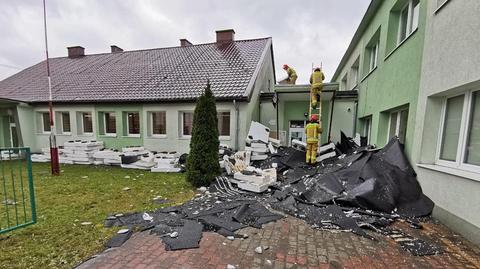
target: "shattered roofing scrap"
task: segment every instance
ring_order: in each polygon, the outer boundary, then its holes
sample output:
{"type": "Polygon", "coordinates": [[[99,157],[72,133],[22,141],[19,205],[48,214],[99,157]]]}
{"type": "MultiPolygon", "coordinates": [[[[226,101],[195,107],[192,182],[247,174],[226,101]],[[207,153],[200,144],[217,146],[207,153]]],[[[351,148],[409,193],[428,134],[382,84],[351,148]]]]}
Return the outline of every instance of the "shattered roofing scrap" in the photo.
{"type": "MultiPolygon", "coordinates": [[[[271,211],[271,208],[304,220],[311,225],[318,228],[346,230],[372,240],[379,240],[381,236],[388,236],[398,243],[400,247],[415,255],[421,256],[441,253],[442,249],[433,244],[389,227],[396,219],[402,219],[415,228],[423,227],[416,218],[430,215],[435,204],[423,194],[414,172],[404,154],[398,139],[394,138],[382,149],[360,148],[345,137],[338,147],[350,153],[339,156],[327,159],[314,166],[304,164],[305,152],[296,149],[279,147],[277,153],[271,153],[266,160],[253,162],[255,169],[274,169],[279,180],[271,184],[269,190],[262,193],[255,193],[238,189],[230,172],[219,176],[209,189],[203,188],[203,193],[182,205],[158,209],[151,213],[152,219],[147,221],[142,218],[142,213],[127,214],[118,218],[112,215],[107,218],[105,226],[136,226],[144,230],[151,229],[151,233],[159,235],[165,244],[166,250],[173,250],[199,247],[203,231],[213,231],[233,239],[243,237],[237,231],[247,226],[261,228],[263,224],[281,219],[284,215],[271,211]]],[[[223,149],[220,158],[225,161],[226,157],[238,157],[238,153],[223,149]]],[[[118,235],[111,241],[116,242],[124,240],[125,235],[118,235]]],[[[248,175],[255,175],[246,169],[248,175]]]]}
{"type": "MultiPolygon", "coordinates": [[[[58,102],[168,101],[193,101],[203,92],[207,79],[211,80],[212,90],[217,99],[248,99],[256,72],[265,57],[272,57],[266,53],[271,45],[271,38],[256,39],[195,45],[183,47],[176,47],[87,55],[75,58],[63,57],[50,59],[54,100],[58,102]]],[[[41,62],[18,73],[0,82],[0,94],[2,98],[31,103],[48,101],[48,88],[45,72],[45,62],[41,62]]]]}

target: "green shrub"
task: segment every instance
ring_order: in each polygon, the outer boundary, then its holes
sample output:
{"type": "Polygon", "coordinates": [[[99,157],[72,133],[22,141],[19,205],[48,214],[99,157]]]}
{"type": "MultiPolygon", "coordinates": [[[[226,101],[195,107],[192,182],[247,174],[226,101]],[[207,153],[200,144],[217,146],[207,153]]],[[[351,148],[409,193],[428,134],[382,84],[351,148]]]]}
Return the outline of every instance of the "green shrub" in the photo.
{"type": "Polygon", "coordinates": [[[203,186],[207,186],[214,180],[216,176],[220,174],[220,168],[218,158],[219,139],[218,138],[218,123],[215,99],[210,88],[210,83],[208,82],[203,94],[198,98],[194,114],[193,121],[192,134],[190,144],[190,151],[187,162],[187,180],[193,185],[197,187],[203,186]]]}

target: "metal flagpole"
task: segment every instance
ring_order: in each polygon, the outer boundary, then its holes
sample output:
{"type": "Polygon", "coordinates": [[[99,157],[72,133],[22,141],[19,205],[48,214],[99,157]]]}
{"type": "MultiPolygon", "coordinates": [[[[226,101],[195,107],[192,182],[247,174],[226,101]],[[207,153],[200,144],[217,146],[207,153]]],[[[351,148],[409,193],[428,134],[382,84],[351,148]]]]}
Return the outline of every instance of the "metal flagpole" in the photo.
{"type": "Polygon", "coordinates": [[[48,44],[47,33],[46,10],[46,5],[45,0],[43,0],[44,25],[45,41],[46,63],[47,71],[47,75],[49,94],[49,110],[50,132],[50,138],[49,136],[50,146],[51,168],[52,175],[59,175],[60,173],[59,164],[58,149],[56,145],[56,140],[54,123],[53,106],[53,99],[51,85],[50,68],[49,63],[48,44]]]}

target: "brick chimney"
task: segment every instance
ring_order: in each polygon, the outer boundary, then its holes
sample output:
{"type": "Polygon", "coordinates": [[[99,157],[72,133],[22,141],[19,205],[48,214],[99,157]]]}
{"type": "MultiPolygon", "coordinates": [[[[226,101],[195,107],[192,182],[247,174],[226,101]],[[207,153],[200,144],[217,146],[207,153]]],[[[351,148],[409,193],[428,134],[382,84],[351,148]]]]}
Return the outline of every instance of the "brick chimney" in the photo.
{"type": "Polygon", "coordinates": [[[77,58],[85,56],[85,49],[83,47],[79,46],[73,46],[71,47],[67,47],[68,53],[68,57],[71,58],[77,58]]]}
{"type": "Polygon", "coordinates": [[[217,30],[216,33],[216,42],[218,43],[229,42],[233,42],[234,40],[235,31],[232,29],[228,29],[224,30],[217,30]]]}
{"type": "Polygon", "coordinates": [[[111,45],[110,48],[111,46],[111,53],[116,53],[125,51],[123,49],[115,45],[111,45]]]}
{"type": "Polygon", "coordinates": [[[180,46],[183,47],[192,46],[193,44],[189,41],[186,39],[180,39],[180,46]]]}

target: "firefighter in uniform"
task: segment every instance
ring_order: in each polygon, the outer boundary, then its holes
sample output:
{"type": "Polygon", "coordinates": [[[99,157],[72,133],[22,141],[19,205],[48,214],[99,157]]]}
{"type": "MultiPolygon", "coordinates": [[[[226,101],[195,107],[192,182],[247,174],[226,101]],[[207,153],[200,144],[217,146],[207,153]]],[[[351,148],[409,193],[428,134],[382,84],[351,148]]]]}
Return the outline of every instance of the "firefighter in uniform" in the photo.
{"type": "Polygon", "coordinates": [[[288,64],[284,64],[283,67],[283,68],[287,73],[288,77],[287,79],[287,83],[290,84],[295,85],[297,79],[297,75],[295,70],[287,65],[288,64]]]}
{"type": "Polygon", "coordinates": [[[320,68],[316,67],[310,77],[311,91],[311,104],[314,109],[317,107],[317,101],[321,101],[319,97],[320,92],[323,90],[323,81],[325,78],[323,73],[320,68]]]}
{"type": "Polygon", "coordinates": [[[315,164],[317,155],[318,147],[319,137],[322,132],[322,130],[319,123],[318,122],[318,116],[315,114],[311,116],[310,121],[306,126],[305,128],[306,136],[307,147],[306,148],[306,163],[309,164],[315,164]]]}

